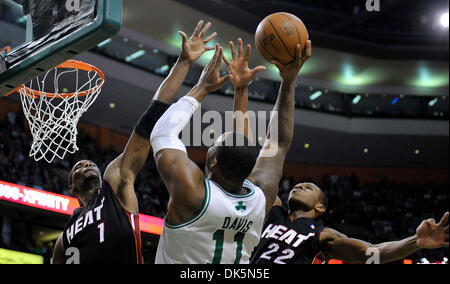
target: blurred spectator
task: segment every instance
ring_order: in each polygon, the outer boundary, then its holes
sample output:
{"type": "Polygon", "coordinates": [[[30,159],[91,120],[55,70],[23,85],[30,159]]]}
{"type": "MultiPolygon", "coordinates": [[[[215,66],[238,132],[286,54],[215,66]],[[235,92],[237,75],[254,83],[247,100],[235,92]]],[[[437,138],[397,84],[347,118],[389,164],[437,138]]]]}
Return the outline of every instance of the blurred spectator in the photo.
{"type": "MultiPolygon", "coordinates": [[[[116,151],[100,149],[99,145],[92,139],[83,133],[79,134],[77,143],[81,149],[74,155],[69,155],[64,162],[57,159],[51,164],[41,163],[28,158],[28,153],[31,143],[31,135],[28,135],[23,123],[23,121],[15,121],[22,116],[11,115],[10,112],[6,123],[0,123],[0,180],[61,194],[68,195],[67,184],[67,175],[71,167],[78,161],[82,159],[89,159],[95,162],[103,172],[110,161],[119,155],[116,151]]],[[[145,214],[150,214],[159,217],[164,217],[164,210],[168,197],[153,160],[150,156],[148,161],[138,177],[135,184],[137,195],[141,205],[140,211],[145,214]]]]}

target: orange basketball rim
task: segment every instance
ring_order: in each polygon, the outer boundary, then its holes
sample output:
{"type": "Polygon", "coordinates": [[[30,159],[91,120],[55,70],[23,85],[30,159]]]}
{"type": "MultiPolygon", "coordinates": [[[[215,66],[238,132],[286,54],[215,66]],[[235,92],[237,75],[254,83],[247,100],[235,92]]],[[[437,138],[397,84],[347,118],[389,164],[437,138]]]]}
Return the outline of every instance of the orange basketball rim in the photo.
{"type": "Polygon", "coordinates": [[[75,96],[81,97],[86,96],[91,94],[100,86],[102,86],[105,80],[105,77],[102,71],[96,67],[90,64],[81,61],[73,60],[68,60],[55,67],[55,69],[72,69],[76,70],[76,69],[88,72],[95,72],[101,79],[96,86],[88,90],[75,93],[57,93],[59,94],[49,92],[45,92],[37,90],[32,89],[27,87],[23,84],[14,90],[6,94],[5,96],[8,96],[16,92],[21,89],[23,89],[27,95],[36,98],[40,96],[44,96],[50,98],[56,98],[54,97],[63,98],[69,98],[75,96]]]}

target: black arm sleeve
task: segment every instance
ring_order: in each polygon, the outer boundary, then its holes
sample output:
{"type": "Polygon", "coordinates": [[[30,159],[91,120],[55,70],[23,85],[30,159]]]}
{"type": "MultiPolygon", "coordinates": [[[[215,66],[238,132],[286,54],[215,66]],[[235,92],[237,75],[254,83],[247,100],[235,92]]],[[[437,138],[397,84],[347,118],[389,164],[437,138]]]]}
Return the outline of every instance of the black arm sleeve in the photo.
{"type": "Polygon", "coordinates": [[[161,117],[169,107],[170,105],[161,102],[154,99],[150,104],[149,108],[147,110],[141,117],[135,128],[135,133],[144,138],[150,138],[153,129],[156,124],[161,117]]]}

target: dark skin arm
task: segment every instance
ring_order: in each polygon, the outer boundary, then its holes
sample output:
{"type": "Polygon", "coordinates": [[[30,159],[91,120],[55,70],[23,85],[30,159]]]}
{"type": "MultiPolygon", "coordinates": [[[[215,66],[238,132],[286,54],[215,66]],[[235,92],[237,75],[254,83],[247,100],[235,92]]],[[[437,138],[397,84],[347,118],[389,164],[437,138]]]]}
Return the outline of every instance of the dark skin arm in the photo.
{"type": "Polygon", "coordinates": [[[243,42],[240,37],[238,40],[238,55],[236,56],[235,46],[232,41],[229,42],[232,55],[232,62],[228,61],[224,56],[224,61],[228,66],[229,73],[232,75],[232,82],[235,88],[234,103],[234,119],[233,123],[235,132],[245,135],[251,142],[254,139],[248,115],[248,87],[251,81],[253,81],[258,73],[266,69],[264,66],[258,66],[253,69],[250,69],[248,64],[251,54],[251,45],[248,44],[246,53],[244,58],[243,42]]]}
{"type": "Polygon", "coordinates": [[[270,122],[265,144],[256,163],[255,167],[249,178],[253,182],[262,189],[266,197],[266,212],[268,213],[276,200],[278,192],[279,182],[282,176],[285,158],[289,150],[293,138],[294,126],[295,94],[295,81],[304,63],[311,57],[312,53],[311,43],[309,40],[302,55],[300,45],[297,46],[296,53],[296,58],[294,62],[287,65],[284,65],[277,61],[272,61],[280,71],[282,81],[279,94],[273,111],[278,115],[278,122],[273,116],[270,122]],[[278,132],[278,137],[272,134],[276,129],[278,132]]]}
{"type": "MultiPolygon", "coordinates": [[[[170,224],[174,225],[182,223],[199,213],[203,205],[205,197],[205,192],[204,175],[201,169],[195,163],[191,161],[186,153],[180,150],[168,149],[164,149],[155,154],[155,159],[159,173],[169,193],[170,197],[168,208],[167,219],[170,224]]],[[[223,57],[223,49],[216,45],[216,52],[210,62],[205,68],[201,76],[197,85],[186,95],[194,98],[201,103],[208,94],[217,90],[230,78],[230,75],[220,78],[220,68],[223,57]]]]}
{"type": "Polygon", "coordinates": [[[181,224],[195,216],[202,208],[205,197],[204,175],[201,169],[193,162],[189,158],[185,152],[172,149],[166,149],[158,152],[155,159],[160,175],[169,193],[170,197],[167,215],[166,217],[168,222],[173,225],[181,224]]]}
{"type": "MultiPolygon", "coordinates": [[[[108,165],[104,175],[104,180],[109,183],[122,203],[125,208],[132,213],[138,214],[138,203],[134,188],[134,182],[138,174],[144,165],[151,149],[150,139],[139,136],[134,130],[123,153],[108,165]]],[[[182,49],[180,57],[168,76],[159,88],[153,99],[168,104],[172,103],[185,79],[192,63],[199,59],[204,52],[215,49],[212,47],[206,47],[206,44],[212,40],[218,33],[213,33],[208,38],[204,39],[207,32],[211,26],[211,23],[207,23],[203,29],[203,21],[200,21],[197,26],[192,37],[188,39],[185,33],[181,31],[179,33],[183,40],[182,49]]]]}
{"type": "Polygon", "coordinates": [[[403,240],[383,243],[375,245],[359,240],[349,238],[343,234],[331,229],[325,229],[320,236],[320,241],[323,253],[328,260],[333,259],[339,259],[349,263],[366,263],[369,258],[376,252],[379,256],[379,260],[381,264],[391,262],[402,259],[422,249],[435,249],[449,246],[449,229],[448,225],[449,213],[447,211],[437,225],[434,219],[423,221],[416,231],[416,235],[410,237],[403,240]]]}
{"type": "Polygon", "coordinates": [[[62,237],[63,239],[63,234],[62,234],[58,237],[53,253],[53,264],[64,264],[66,263],[66,259],[63,243],[62,237]]]}

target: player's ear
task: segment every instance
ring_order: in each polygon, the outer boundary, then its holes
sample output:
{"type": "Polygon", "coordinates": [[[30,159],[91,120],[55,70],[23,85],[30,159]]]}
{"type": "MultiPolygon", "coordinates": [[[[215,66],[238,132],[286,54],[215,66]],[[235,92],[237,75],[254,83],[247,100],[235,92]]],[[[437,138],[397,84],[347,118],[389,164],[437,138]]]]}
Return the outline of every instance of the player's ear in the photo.
{"type": "Polygon", "coordinates": [[[70,195],[75,197],[77,192],[77,190],[75,186],[74,185],[70,185],[69,187],[69,191],[70,195]]]}
{"type": "Polygon", "coordinates": [[[101,175],[100,173],[99,180],[99,188],[101,188],[103,183],[103,180],[101,175]]]}
{"type": "Polygon", "coordinates": [[[325,205],[324,205],[321,203],[317,203],[315,207],[315,210],[319,212],[320,214],[321,215],[325,213],[326,209],[325,205]]]}
{"type": "Polygon", "coordinates": [[[212,160],[210,166],[211,169],[216,169],[218,165],[218,162],[215,156],[212,158],[212,160]]]}

